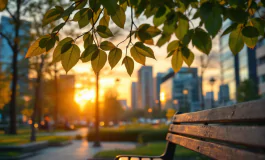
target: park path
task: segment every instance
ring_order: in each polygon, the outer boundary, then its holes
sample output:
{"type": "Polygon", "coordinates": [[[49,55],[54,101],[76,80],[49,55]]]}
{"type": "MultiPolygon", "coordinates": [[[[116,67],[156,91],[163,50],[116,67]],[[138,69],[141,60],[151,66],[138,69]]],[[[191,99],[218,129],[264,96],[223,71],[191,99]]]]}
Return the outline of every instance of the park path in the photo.
{"type": "Polygon", "coordinates": [[[52,147],[45,149],[41,151],[36,155],[25,160],[85,160],[89,158],[92,158],[97,152],[105,150],[126,149],[132,149],[136,147],[136,144],[131,142],[102,142],[101,144],[102,146],[98,148],[92,148],[93,142],[89,142],[85,140],[74,140],[73,143],[67,146],[61,147],[52,147]]]}

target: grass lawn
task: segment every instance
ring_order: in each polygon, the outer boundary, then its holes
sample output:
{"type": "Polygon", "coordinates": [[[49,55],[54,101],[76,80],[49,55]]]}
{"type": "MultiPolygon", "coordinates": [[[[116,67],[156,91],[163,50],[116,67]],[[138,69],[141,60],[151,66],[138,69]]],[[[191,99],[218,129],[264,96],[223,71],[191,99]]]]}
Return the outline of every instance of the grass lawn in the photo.
{"type": "MultiPolygon", "coordinates": [[[[0,135],[0,145],[21,145],[23,144],[30,143],[29,138],[30,140],[30,135],[28,134],[24,134],[20,135],[0,135]]],[[[37,141],[44,141],[55,142],[59,142],[66,141],[72,139],[72,137],[64,136],[55,136],[51,135],[45,136],[39,136],[41,135],[37,136],[37,141]]]]}
{"type": "MultiPolygon", "coordinates": [[[[129,150],[119,150],[103,151],[98,153],[93,157],[98,158],[113,158],[118,155],[139,155],[156,156],[161,155],[164,151],[166,146],[166,142],[153,142],[155,143],[150,143],[146,146],[140,147],[135,148],[137,149],[129,150]]],[[[180,146],[177,146],[175,154],[175,157],[189,158],[200,159],[207,159],[199,154],[199,153],[192,151],[180,146]]]]}

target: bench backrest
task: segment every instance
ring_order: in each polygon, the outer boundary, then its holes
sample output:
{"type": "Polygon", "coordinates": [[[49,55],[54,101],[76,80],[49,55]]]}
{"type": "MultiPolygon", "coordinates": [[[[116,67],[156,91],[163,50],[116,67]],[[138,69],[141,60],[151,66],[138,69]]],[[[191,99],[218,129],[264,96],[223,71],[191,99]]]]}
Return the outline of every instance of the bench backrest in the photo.
{"type": "Polygon", "coordinates": [[[212,109],[196,112],[174,115],[172,123],[169,128],[169,132],[166,139],[171,143],[183,146],[187,148],[205,155],[214,159],[256,159],[265,159],[265,99],[261,100],[242,103],[227,107],[223,107],[212,109]]]}

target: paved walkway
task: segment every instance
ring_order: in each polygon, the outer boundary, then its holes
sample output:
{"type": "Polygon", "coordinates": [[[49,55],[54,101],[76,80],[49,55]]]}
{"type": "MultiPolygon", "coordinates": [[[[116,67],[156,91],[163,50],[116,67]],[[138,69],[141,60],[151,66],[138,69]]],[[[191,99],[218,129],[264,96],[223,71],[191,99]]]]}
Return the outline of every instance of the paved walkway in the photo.
{"type": "Polygon", "coordinates": [[[57,147],[53,148],[53,147],[46,149],[42,150],[39,154],[33,157],[28,158],[27,160],[85,160],[89,158],[91,158],[98,152],[104,150],[126,149],[131,149],[135,148],[136,144],[131,142],[102,142],[101,145],[103,145],[99,148],[94,148],[92,147],[93,143],[92,142],[88,142],[85,140],[79,141],[75,140],[74,142],[73,140],[73,144],[67,146],[61,147],[57,147]]]}

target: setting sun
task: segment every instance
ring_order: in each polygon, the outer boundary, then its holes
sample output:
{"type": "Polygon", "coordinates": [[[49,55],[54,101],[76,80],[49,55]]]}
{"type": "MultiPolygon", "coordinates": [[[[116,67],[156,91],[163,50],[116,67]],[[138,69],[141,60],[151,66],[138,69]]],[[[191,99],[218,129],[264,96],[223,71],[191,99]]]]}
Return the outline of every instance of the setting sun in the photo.
{"type": "Polygon", "coordinates": [[[80,106],[80,108],[82,111],[84,107],[88,101],[92,101],[93,102],[95,98],[95,94],[94,90],[82,89],[84,90],[77,91],[75,95],[75,100],[80,106]]]}

